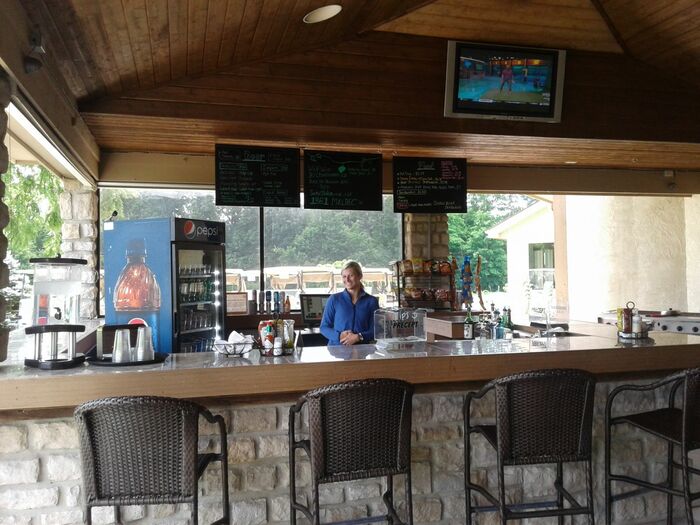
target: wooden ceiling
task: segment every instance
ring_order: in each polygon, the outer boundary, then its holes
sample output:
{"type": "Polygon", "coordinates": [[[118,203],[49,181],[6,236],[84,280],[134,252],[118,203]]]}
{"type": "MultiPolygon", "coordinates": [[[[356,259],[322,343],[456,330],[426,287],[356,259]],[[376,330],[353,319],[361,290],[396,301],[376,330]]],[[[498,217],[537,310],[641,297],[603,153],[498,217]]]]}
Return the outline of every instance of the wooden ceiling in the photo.
{"type": "Polygon", "coordinates": [[[268,58],[326,46],[371,29],[379,23],[395,18],[423,4],[426,0],[334,0],[343,7],[342,15],[321,24],[306,24],[301,20],[306,13],[327,3],[320,0],[24,0],[25,5],[31,18],[41,27],[51,42],[49,49],[60,63],[74,96],[78,101],[147,88],[185,77],[192,77],[268,58]]]}
{"type": "Polygon", "coordinates": [[[474,147],[472,160],[485,163],[558,165],[574,159],[581,165],[607,166],[700,168],[700,134],[692,132],[693,113],[700,112],[696,94],[700,85],[700,23],[700,0],[379,0],[333,0],[344,8],[339,16],[319,25],[306,25],[301,20],[305,13],[328,2],[321,0],[21,0],[31,20],[41,28],[49,55],[57,64],[99,145],[106,150],[212,153],[214,142],[264,142],[337,147],[375,147],[383,151],[455,151],[474,147]],[[559,125],[493,122],[442,118],[445,38],[569,49],[563,124],[559,125]],[[590,115],[601,98],[607,102],[602,115],[590,115]],[[607,148],[596,144],[599,139],[612,141],[607,148]],[[671,163],[663,155],[670,152],[677,157],[671,163]]]}

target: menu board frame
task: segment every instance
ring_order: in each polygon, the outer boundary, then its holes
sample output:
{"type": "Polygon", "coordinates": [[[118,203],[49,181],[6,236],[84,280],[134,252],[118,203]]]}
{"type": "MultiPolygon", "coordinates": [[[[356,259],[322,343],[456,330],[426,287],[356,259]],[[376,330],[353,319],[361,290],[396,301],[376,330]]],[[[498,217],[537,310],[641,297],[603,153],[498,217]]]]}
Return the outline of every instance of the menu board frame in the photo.
{"type": "Polygon", "coordinates": [[[304,209],[375,211],[383,211],[382,179],[383,161],[381,154],[316,150],[304,150],[304,209]],[[337,174],[328,169],[323,173],[314,172],[324,162],[327,168],[337,166],[337,174]],[[368,170],[364,173],[357,173],[354,169],[368,170]]]}
{"type": "Polygon", "coordinates": [[[270,207],[301,207],[300,192],[300,152],[298,148],[277,148],[228,144],[215,144],[215,205],[270,207]]]}
{"type": "Polygon", "coordinates": [[[467,163],[466,158],[458,157],[413,157],[395,156],[392,161],[392,172],[394,212],[399,213],[467,213],[467,163]]]}

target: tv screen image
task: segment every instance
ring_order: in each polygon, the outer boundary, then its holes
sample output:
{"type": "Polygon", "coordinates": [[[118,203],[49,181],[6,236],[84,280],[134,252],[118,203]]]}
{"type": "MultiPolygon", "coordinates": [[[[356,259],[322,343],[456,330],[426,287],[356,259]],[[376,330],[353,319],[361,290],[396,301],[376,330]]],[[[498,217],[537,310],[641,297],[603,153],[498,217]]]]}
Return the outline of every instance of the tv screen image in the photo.
{"type": "Polygon", "coordinates": [[[445,116],[456,117],[530,120],[548,122],[560,122],[565,52],[558,50],[477,44],[457,42],[448,42],[447,76],[445,104],[445,116]]]}
{"type": "Polygon", "coordinates": [[[327,302],[330,296],[329,294],[299,294],[302,318],[303,324],[308,327],[316,327],[320,326],[324,309],[327,302]]]}

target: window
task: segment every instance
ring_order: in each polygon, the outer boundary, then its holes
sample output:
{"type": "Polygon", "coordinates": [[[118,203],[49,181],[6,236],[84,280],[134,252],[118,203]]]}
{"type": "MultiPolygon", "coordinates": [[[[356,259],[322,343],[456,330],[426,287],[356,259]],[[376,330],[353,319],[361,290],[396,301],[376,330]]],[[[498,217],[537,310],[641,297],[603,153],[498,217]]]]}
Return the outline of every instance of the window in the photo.
{"type": "Polygon", "coordinates": [[[554,243],[535,243],[529,245],[529,282],[533,289],[542,291],[545,287],[545,283],[551,283],[552,289],[554,286],[554,243]]]}
{"type": "Polygon", "coordinates": [[[307,292],[326,293],[342,289],[340,270],[344,261],[351,259],[359,261],[365,270],[365,283],[369,292],[377,295],[384,304],[392,303],[390,262],[401,258],[401,215],[393,212],[392,196],[384,196],[384,212],[307,210],[300,208],[264,208],[263,215],[264,254],[260,252],[261,219],[260,208],[254,207],[215,206],[214,192],[209,190],[186,190],[102,188],[100,192],[100,210],[101,224],[116,211],[116,220],[138,219],[177,216],[224,222],[226,226],[226,287],[229,292],[258,290],[263,286],[268,290],[286,291],[293,309],[299,309],[298,295],[302,290],[307,292]],[[261,261],[264,261],[264,282],[260,285],[261,261]]]}
{"type": "Polygon", "coordinates": [[[310,293],[332,293],[343,289],[340,271],[345,261],[356,260],[363,268],[363,281],[368,292],[379,297],[380,304],[392,304],[390,262],[401,258],[401,214],[393,213],[393,196],[385,195],[383,199],[383,211],[372,212],[347,210],[312,210],[300,208],[266,208],[264,216],[264,250],[266,289],[283,290],[289,296],[293,309],[299,308],[298,296],[299,292],[310,293]]]}

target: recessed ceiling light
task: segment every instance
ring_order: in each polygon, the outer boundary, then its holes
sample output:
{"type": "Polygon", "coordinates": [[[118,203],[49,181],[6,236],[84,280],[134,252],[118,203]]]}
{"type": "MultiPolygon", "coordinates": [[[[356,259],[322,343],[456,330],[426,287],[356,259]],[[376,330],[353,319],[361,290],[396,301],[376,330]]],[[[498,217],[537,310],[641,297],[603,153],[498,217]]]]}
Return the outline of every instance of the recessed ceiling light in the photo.
{"type": "Polygon", "coordinates": [[[303,22],[309,24],[317,23],[325,21],[339,14],[342,9],[342,6],[337,4],[333,4],[329,5],[323,6],[309,12],[303,18],[303,22]]]}
{"type": "Polygon", "coordinates": [[[565,164],[577,164],[577,161],[576,161],[568,160],[570,161],[565,161],[565,164]]]}

